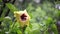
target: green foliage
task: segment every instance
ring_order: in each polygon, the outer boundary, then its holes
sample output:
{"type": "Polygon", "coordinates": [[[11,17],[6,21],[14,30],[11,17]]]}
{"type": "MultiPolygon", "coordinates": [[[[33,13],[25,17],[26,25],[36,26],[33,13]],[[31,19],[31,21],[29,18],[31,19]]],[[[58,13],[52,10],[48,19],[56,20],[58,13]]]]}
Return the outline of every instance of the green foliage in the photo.
{"type": "Polygon", "coordinates": [[[1,0],[0,0],[1,3],[3,1],[1,0]]]}
{"type": "MultiPolygon", "coordinates": [[[[60,16],[60,13],[58,9],[56,9],[53,7],[54,5],[51,3],[50,2],[44,2],[44,3],[42,3],[41,5],[35,6],[32,3],[29,3],[28,6],[26,8],[27,11],[28,11],[28,14],[31,16],[30,24],[29,27],[26,27],[25,31],[24,32],[25,34],[52,34],[53,32],[54,34],[58,34],[58,31],[57,28],[55,24],[56,24],[57,18],[60,16]]],[[[12,18],[13,18],[13,13],[14,11],[18,11],[18,9],[13,4],[10,3],[6,3],[6,8],[3,8],[3,11],[5,11],[2,14],[0,19],[0,21],[2,21],[2,24],[1,24],[1,29],[0,29],[1,31],[0,31],[0,34],[22,34],[22,29],[20,28],[19,23],[16,22],[16,20],[12,21],[12,18]],[[10,14],[11,16],[8,17],[4,17],[5,15],[4,15],[8,8],[10,9],[11,12],[12,12],[12,14],[10,14]],[[12,17],[11,17],[12,16],[12,17]]],[[[1,0],[0,0],[1,1],[1,0]]]]}
{"type": "Polygon", "coordinates": [[[18,10],[15,6],[9,3],[6,3],[6,5],[12,12],[13,10],[13,12],[18,10]],[[12,7],[13,7],[13,8],[12,9],[12,7]]]}

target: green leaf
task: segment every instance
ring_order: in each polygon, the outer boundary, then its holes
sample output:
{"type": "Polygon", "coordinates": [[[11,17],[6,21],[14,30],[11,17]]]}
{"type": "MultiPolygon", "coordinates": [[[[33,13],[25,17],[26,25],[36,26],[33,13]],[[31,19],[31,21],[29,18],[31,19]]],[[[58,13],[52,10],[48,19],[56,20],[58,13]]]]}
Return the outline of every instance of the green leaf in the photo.
{"type": "Polygon", "coordinates": [[[46,26],[49,26],[49,24],[52,24],[53,20],[51,17],[48,17],[46,21],[46,26]]]}
{"type": "Polygon", "coordinates": [[[32,28],[32,24],[30,22],[29,27],[32,28]]]}
{"type": "Polygon", "coordinates": [[[53,24],[52,23],[51,28],[54,33],[54,34],[58,34],[58,32],[57,28],[55,24],[53,24]]]}
{"type": "Polygon", "coordinates": [[[3,12],[1,16],[2,17],[4,17],[8,9],[7,8],[3,8],[3,12]]]}
{"type": "Polygon", "coordinates": [[[3,1],[1,0],[0,0],[1,3],[3,1]]]}
{"type": "Polygon", "coordinates": [[[10,3],[6,3],[6,6],[13,12],[18,10],[15,6],[10,3]]]}
{"type": "Polygon", "coordinates": [[[22,34],[23,33],[19,30],[17,30],[17,32],[18,34],[22,34]]]}
{"type": "Polygon", "coordinates": [[[47,30],[43,32],[45,33],[43,34],[49,34],[48,30],[47,30]]]}
{"type": "Polygon", "coordinates": [[[40,34],[39,25],[38,23],[31,23],[32,27],[33,28],[27,27],[25,33],[30,34],[40,34]]]}

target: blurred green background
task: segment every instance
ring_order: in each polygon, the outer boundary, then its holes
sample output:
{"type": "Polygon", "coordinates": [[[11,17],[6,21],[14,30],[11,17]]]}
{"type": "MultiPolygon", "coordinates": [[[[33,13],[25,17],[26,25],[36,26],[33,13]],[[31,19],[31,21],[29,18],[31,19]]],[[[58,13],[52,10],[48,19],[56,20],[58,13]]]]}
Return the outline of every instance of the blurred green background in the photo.
{"type": "Polygon", "coordinates": [[[19,10],[17,11],[21,11],[22,9],[22,12],[25,8],[26,9],[31,18],[30,22],[30,26],[25,29],[24,34],[60,34],[60,1],[58,0],[0,0],[0,34],[21,34],[21,28],[20,30],[19,25],[16,21],[14,17],[14,11],[19,10]]]}

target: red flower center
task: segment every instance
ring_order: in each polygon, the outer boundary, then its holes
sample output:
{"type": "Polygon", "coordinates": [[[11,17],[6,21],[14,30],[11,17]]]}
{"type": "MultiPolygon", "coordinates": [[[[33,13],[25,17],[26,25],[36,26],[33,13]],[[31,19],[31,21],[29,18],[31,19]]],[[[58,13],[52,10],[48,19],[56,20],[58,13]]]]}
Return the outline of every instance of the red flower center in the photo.
{"type": "Polygon", "coordinates": [[[19,17],[21,17],[21,20],[25,21],[27,16],[24,14],[23,14],[19,17]]]}

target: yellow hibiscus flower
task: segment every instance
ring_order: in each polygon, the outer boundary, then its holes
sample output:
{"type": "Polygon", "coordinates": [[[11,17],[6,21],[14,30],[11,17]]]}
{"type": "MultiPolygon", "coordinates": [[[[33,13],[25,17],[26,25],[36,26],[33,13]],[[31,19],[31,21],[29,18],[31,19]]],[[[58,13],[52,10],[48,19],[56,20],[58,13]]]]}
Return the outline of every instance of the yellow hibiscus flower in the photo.
{"type": "Polygon", "coordinates": [[[14,12],[14,18],[15,16],[18,23],[19,23],[21,27],[28,26],[29,26],[29,23],[30,17],[27,12],[26,10],[22,11],[18,11],[14,12]]]}

